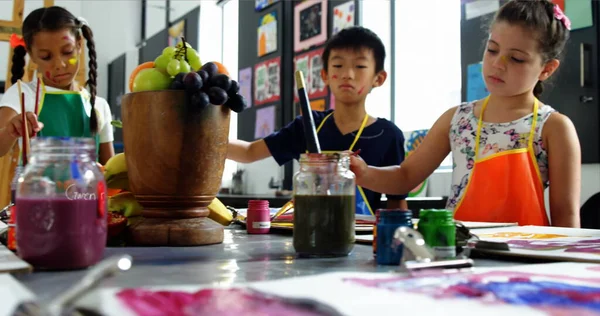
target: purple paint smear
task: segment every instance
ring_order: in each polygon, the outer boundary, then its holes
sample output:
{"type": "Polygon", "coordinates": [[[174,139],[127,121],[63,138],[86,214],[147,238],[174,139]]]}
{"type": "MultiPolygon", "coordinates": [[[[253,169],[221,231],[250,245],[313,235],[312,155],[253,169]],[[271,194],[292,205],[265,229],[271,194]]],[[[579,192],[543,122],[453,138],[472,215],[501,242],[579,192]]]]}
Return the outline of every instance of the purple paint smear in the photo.
{"type": "Polygon", "coordinates": [[[305,306],[299,306],[276,297],[254,291],[242,289],[204,289],[193,293],[178,291],[153,291],[141,289],[126,289],[117,293],[118,299],[132,311],[139,315],[149,316],[168,315],[182,316],[193,315],[219,315],[225,316],[254,315],[269,316],[274,315],[307,316],[327,315],[331,313],[313,311],[305,306]]]}
{"type": "Polygon", "coordinates": [[[511,248],[516,249],[541,250],[559,250],[564,249],[564,252],[575,253],[581,253],[600,254],[600,239],[587,239],[589,240],[571,241],[553,241],[531,240],[510,240],[507,242],[511,248]]]}
{"type": "Polygon", "coordinates": [[[545,312],[552,316],[575,315],[600,315],[600,278],[581,278],[553,275],[536,274],[520,272],[497,271],[488,273],[474,274],[464,273],[431,275],[419,277],[401,277],[375,280],[369,279],[351,278],[344,281],[368,287],[422,294],[438,299],[455,299],[459,298],[477,300],[485,304],[504,304],[526,306],[545,312]]]}

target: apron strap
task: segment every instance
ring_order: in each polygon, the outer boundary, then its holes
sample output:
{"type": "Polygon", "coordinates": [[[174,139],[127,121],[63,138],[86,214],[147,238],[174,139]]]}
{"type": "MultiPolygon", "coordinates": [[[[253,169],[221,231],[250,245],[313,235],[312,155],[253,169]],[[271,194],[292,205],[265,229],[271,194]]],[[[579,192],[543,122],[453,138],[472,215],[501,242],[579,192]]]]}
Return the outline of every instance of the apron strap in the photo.
{"type": "MultiPolygon", "coordinates": [[[[483,121],[482,117],[485,110],[487,106],[490,96],[488,95],[484,100],[482,106],[480,114],[478,120],[476,136],[475,143],[475,161],[477,161],[479,157],[480,142],[480,138],[483,121]]],[[[537,98],[535,98],[533,111],[532,122],[528,140],[528,150],[532,150],[536,125],[537,125],[537,116],[539,107],[537,98]]]]}
{"type": "Polygon", "coordinates": [[[319,125],[316,131],[318,132],[316,133],[318,133],[324,124],[327,119],[333,114],[333,112],[329,114],[322,120],[322,121],[319,125]]]}
{"type": "Polygon", "coordinates": [[[360,137],[365,127],[368,120],[368,114],[366,114],[363,120],[360,128],[354,140],[349,149],[351,151],[352,151],[356,143],[360,137]]]}
{"type": "MultiPolygon", "coordinates": [[[[362,122],[358,132],[353,141],[349,149],[350,151],[352,150],[359,139],[368,121],[368,114],[366,114],[362,122]]],[[[327,119],[332,115],[333,115],[333,111],[332,113],[328,114],[319,125],[316,131],[319,132],[327,119]]]]}

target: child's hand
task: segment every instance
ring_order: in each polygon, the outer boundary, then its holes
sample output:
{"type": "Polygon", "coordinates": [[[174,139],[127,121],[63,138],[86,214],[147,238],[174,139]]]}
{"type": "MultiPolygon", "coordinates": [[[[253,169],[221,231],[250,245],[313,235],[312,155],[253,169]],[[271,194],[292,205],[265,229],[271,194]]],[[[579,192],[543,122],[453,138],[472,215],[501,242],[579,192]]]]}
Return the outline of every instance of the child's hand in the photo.
{"type": "MultiPolygon", "coordinates": [[[[7,124],[7,129],[10,135],[15,138],[23,137],[22,133],[23,125],[23,120],[21,115],[17,115],[7,124]]],[[[27,119],[29,137],[32,137],[44,127],[43,123],[39,122],[36,115],[32,112],[26,112],[26,121],[27,119]]]]}
{"type": "Polygon", "coordinates": [[[366,163],[360,156],[356,155],[351,155],[350,158],[350,167],[351,171],[355,174],[356,178],[356,182],[359,186],[363,181],[366,176],[367,170],[368,170],[368,166],[366,163]]]}

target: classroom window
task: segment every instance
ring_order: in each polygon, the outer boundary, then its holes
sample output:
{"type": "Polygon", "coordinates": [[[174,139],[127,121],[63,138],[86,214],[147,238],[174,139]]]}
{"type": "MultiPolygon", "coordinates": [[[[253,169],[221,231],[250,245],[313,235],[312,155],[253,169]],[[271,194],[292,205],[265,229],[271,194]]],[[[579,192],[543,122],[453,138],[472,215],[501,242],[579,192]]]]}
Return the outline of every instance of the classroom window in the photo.
{"type": "MultiPolygon", "coordinates": [[[[395,27],[395,63],[393,71],[395,72],[395,123],[405,132],[423,129],[430,129],[434,122],[448,109],[459,104],[461,100],[461,81],[460,30],[461,7],[460,0],[429,0],[427,1],[396,1],[394,13],[395,27]]],[[[442,167],[451,167],[451,161],[450,156],[442,163],[442,167]]]]}
{"type": "Polygon", "coordinates": [[[392,121],[391,112],[392,101],[391,98],[391,81],[389,75],[391,71],[391,60],[390,56],[392,52],[391,41],[391,14],[390,9],[391,7],[390,0],[360,0],[360,9],[359,14],[361,15],[359,24],[371,30],[380,37],[385,47],[386,53],[386,57],[384,65],[384,69],[388,72],[388,78],[382,86],[372,90],[366,101],[366,110],[370,115],[387,119],[392,121]]]}
{"type": "MultiPolygon", "coordinates": [[[[222,43],[222,57],[223,63],[228,69],[231,79],[238,81],[238,60],[239,14],[239,0],[228,0],[222,7],[222,22],[223,36],[221,41],[222,43]]],[[[237,162],[230,160],[226,160],[223,177],[223,181],[231,181],[232,175],[237,169],[237,162]]],[[[237,139],[238,128],[237,123],[238,114],[234,112],[231,112],[231,119],[229,135],[229,139],[237,139]]],[[[223,183],[224,187],[227,184],[223,183]]]]}

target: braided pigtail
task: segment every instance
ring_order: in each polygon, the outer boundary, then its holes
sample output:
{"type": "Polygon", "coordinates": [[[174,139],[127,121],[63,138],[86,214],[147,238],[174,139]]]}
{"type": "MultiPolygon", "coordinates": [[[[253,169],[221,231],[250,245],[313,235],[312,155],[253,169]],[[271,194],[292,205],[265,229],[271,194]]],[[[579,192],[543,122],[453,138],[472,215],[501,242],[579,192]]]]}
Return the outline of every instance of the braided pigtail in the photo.
{"type": "Polygon", "coordinates": [[[20,45],[13,49],[12,63],[11,72],[11,84],[15,84],[19,80],[23,78],[25,71],[25,63],[26,50],[24,46],[20,45]]]}
{"type": "Polygon", "coordinates": [[[92,30],[87,24],[83,24],[81,28],[83,36],[86,39],[89,57],[89,60],[88,67],[89,65],[87,85],[89,89],[91,95],[90,102],[91,106],[90,125],[91,130],[93,134],[96,134],[98,130],[98,119],[95,110],[95,102],[97,90],[96,91],[97,79],[97,66],[95,46],[92,30]]]}

